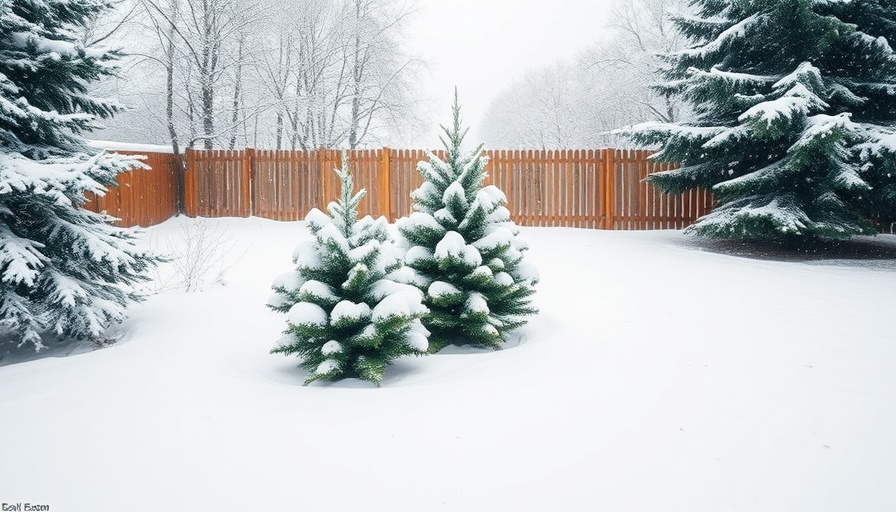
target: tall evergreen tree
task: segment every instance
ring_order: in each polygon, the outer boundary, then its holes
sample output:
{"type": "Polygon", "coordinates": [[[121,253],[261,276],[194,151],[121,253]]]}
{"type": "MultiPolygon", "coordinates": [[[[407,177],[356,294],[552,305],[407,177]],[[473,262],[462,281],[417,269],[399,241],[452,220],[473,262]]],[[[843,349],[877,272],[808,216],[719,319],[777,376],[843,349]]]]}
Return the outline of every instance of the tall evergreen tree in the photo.
{"type": "Polygon", "coordinates": [[[288,314],[288,330],[272,353],[299,354],[302,359],[301,365],[309,372],[305,384],[318,380],[333,380],[356,377],[379,384],[391,360],[404,355],[426,353],[428,333],[419,320],[427,309],[421,304],[422,294],[414,287],[397,281],[408,281],[407,270],[401,263],[400,253],[389,238],[386,219],[382,217],[376,220],[369,216],[357,220],[357,206],[365,193],[364,189],[354,195],[347,155],[343,154],[343,171],[338,171],[342,184],[340,200],[329,204],[329,216],[315,208],[307,214],[306,222],[314,238],[297,246],[293,258],[296,269],[277,278],[269,305],[273,310],[288,314]]]}
{"type": "Polygon", "coordinates": [[[682,165],[675,170],[653,174],[648,180],[667,193],[678,193],[698,187],[713,189],[719,206],[688,229],[692,233],[719,238],[768,239],[845,238],[853,235],[877,233],[871,217],[894,211],[893,128],[896,117],[896,56],[888,40],[893,41],[893,3],[888,0],[833,1],[829,0],[693,0],[697,15],[677,19],[678,27],[694,41],[691,48],[667,56],[669,81],[659,88],[667,95],[682,95],[693,107],[696,117],[689,122],[641,124],[628,131],[637,143],[661,146],[656,159],[682,165]]]}
{"type": "Polygon", "coordinates": [[[0,329],[23,344],[32,343],[38,350],[43,346],[41,336],[46,333],[99,340],[108,324],[122,319],[125,305],[142,298],[133,285],[146,279],[145,272],[156,259],[135,247],[133,232],[109,225],[113,218],[82,209],[87,191],[102,195],[115,181],[116,174],[142,164],[133,160],[110,154],[91,155],[80,135],[96,127],[96,118],[106,118],[118,111],[115,103],[89,95],[90,82],[115,73],[116,52],[83,47],[76,36],[86,23],[109,7],[104,0],[7,0],[0,3],[0,329]]]}
{"type": "Polygon", "coordinates": [[[482,146],[468,153],[461,148],[466,131],[461,128],[460,107],[455,93],[452,126],[444,130],[445,160],[429,153],[429,161],[418,163],[418,170],[424,178],[423,185],[412,193],[414,213],[396,223],[408,249],[405,263],[416,271],[415,283],[425,294],[425,304],[431,312],[422,320],[431,333],[430,345],[434,351],[450,344],[498,348],[508,332],[525,324],[526,318],[537,311],[529,305],[539,276],[534,267],[523,259],[528,247],[519,236],[519,230],[511,220],[504,193],[495,186],[482,187],[488,157],[481,154],[482,146]]]}

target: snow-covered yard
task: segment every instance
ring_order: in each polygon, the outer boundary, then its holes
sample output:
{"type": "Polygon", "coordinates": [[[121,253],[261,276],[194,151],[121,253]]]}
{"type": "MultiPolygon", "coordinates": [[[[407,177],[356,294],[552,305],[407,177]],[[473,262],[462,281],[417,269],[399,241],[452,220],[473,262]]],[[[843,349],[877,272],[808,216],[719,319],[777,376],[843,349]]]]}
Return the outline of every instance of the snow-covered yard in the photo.
{"type": "Polygon", "coordinates": [[[895,510],[896,498],[896,236],[885,235],[872,242],[880,259],[754,259],[711,250],[676,232],[612,232],[549,228],[523,228],[531,259],[543,276],[534,302],[542,312],[501,352],[449,349],[433,356],[403,359],[389,368],[381,389],[357,380],[303,387],[296,359],[269,354],[286,321],[265,307],[273,278],[290,269],[291,248],[309,235],[302,224],[253,219],[172,220],[149,231],[148,241],[163,249],[180,238],[181,226],[219,226],[231,240],[223,282],[194,293],[166,290],[132,309],[115,347],[69,356],[10,363],[28,357],[3,350],[0,371],[0,503],[47,504],[52,511],[486,510],[895,510]]]}

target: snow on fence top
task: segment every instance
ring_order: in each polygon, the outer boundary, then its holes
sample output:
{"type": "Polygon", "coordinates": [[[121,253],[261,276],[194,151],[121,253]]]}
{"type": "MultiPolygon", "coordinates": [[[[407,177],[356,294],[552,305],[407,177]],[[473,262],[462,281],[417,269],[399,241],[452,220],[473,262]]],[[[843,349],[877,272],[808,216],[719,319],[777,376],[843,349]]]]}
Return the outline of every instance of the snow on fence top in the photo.
{"type": "Polygon", "coordinates": [[[171,146],[162,145],[144,144],[97,140],[88,140],[87,144],[89,147],[111,151],[122,151],[132,153],[150,153],[173,154],[173,150],[171,146]]]}

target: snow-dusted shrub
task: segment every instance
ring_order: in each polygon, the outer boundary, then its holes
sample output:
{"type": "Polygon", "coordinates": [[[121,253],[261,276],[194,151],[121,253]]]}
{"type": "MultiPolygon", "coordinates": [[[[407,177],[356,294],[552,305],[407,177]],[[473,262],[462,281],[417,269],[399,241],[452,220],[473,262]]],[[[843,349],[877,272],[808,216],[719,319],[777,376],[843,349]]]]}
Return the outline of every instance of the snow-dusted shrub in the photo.
{"type": "Polygon", "coordinates": [[[322,379],[332,380],[353,377],[380,383],[387,365],[399,356],[426,353],[428,332],[419,320],[428,310],[422,305],[422,294],[413,286],[399,282],[407,279],[408,269],[403,267],[398,250],[388,236],[386,219],[367,216],[358,221],[356,207],[366,191],[352,195],[352,181],[348,169],[347,155],[343,154],[343,170],[338,172],[342,181],[341,200],[328,204],[329,215],[314,208],[306,217],[306,223],[314,238],[299,245],[292,255],[296,270],[279,276],[273,286],[275,293],[269,301],[270,308],[287,314],[288,329],[272,353],[298,354],[302,360],[301,364],[309,373],[305,384],[322,379]]]}
{"type": "Polygon", "coordinates": [[[488,157],[481,155],[481,146],[471,153],[464,153],[461,148],[464,133],[461,128],[459,107],[455,98],[452,128],[444,128],[447,139],[443,138],[447,155],[445,161],[430,153],[428,162],[419,162],[418,169],[425,179],[421,187],[413,192],[414,212],[396,223],[407,249],[405,264],[415,270],[414,283],[425,293],[425,304],[431,312],[422,321],[431,333],[430,345],[434,351],[450,344],[498,348],[508,332],[525,324],[528,316],[537,312],[530,304],[538,278],[536,269],[523,258],[528,245],[519,237],[519,230],[511,220],[504,193],[495,186],[482,187],[488,157]]]}

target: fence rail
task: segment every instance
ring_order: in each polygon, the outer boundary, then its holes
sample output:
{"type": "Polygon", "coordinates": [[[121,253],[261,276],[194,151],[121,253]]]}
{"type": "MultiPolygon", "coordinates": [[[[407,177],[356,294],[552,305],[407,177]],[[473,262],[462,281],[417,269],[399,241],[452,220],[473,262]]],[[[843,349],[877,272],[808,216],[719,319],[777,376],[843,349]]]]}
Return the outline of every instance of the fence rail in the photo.
{"type": "MultiPolygon", "coordinates": [[[[649,160],[649,151],[599,150],[523,151],[488,150],[487,183],[497,185],[507,196],[512,219],[520,225],[581,227],[618,230],[677,229],[685,227],[712,208],[713,199],[710,193],[698,190],[675,196],[664,195],[643,180],[648,174],[669,168],[649,160]]],[[[187,152],[183,202],[186,215],[212,217],[253,215],[276,220],[301,220],[311,208],[322,208],[339,195],[339,179],[332,170],[341,166],[341,154],[338,150],[282,151],[245,149],[237,151],[211,150],[191,150],[187,152]]],[[[349,151],[353,178],[357,188],[366,188],[368,193],[359,206],[361,215],[386,216],[391,222],[411,212],[410,193],[422,184],[422,178],[416,170],[417,163],[427,158],[425,150],[384,149],[349,151]]],[[[138,194],[141,199],[136,199],[133,191],[117,210],[109,209],[109,213],[121,217],[125,225],[149,225],[164,221],[175,213],[169,206],[175,203],[175,175],[163,169],[163,174],[171,183],[138,194]]],[[[152,155],[149,164],[167,169],[176,169],[173,155],[152,155]]],[[[125,177],[121,187],[134,189],[133,177],[125,177]]]]}

